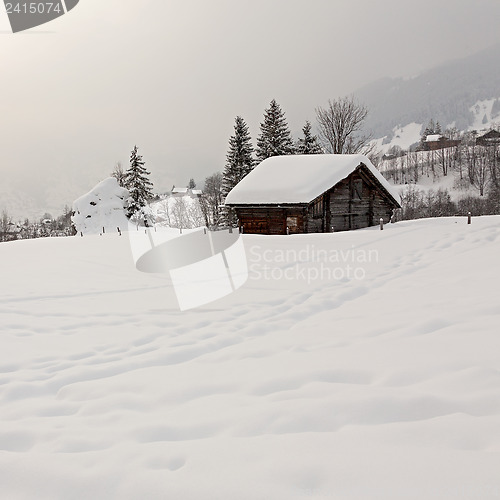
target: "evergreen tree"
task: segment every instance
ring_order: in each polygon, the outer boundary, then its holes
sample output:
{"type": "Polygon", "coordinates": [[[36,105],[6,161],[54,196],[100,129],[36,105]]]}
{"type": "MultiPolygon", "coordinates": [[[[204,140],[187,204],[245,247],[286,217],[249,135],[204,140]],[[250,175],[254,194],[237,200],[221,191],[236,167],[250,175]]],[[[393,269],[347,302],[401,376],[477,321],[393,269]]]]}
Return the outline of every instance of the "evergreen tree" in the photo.
{"type": "Polygon", "coordinates": [[[263,123],[260,126],[261,133],[257,140],[257,145],[256,154],[258,161],[262,161],[268,157],[294,154],[295,150],[292,139],[291,134],[286,121],[285,115],[278,103],[273,99],[270,104],[269,108],[265,110],[263,123]]]}
{"type": "Polygon", "coordinates": [[[194,189],[196,187],[196,183],[193,178],[190,178],[189,182],[187,186],[188,189],[194,189]]]}
{"type": "Polygon", "coordinates": [[[254,168],[255,164],[253,156],[253,148],[247,124],[239,115],[235,118],[234,133],[229,140],[229,148],[226,157],[226,163],[223,175],[223,192],[224,196],[254,168]]]}
{"type": "Polygon", "coordinates": [[[432,118],[429,122],[422,135],[423,140],[425,141],[425,139],[428,135],[432,135],[436,134],[436,126],[432,118]]]}
{"type": "Polygon", "coordinates": [[[319,145],[317,137],[311,133],[311,124],[307,120],[302,130],[304,137],[299,139],[297,142],[296,149],[297,154],[320,154],[323,152],[321,146],[319,145]]]}
{"type": "Polygon", "coordinates": [[[124,186],[129,190],[130,196],[128,200],[127,217],[131,217],[136,213],[142,210],[146,205],[149,199],[153,198],[152,189],[153,184],[148,177],[151,174],[144,167],[144,162],[141,155],[139,155],[137,146],[134,146],[130,159],[130,165],[125,174],[124,181],[124,186]]]}

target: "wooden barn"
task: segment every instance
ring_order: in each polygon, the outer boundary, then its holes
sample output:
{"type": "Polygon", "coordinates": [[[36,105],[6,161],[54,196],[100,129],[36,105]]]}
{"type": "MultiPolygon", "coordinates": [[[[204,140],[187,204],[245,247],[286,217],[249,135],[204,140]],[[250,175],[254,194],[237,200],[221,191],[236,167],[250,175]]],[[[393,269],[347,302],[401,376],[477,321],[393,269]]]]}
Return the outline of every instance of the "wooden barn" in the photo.
{"type": "Polygon", "coordinates": [[[458,146],[462,142],[459,140],[455,140],[439,134],[435,134],[431,135],[428,135],[423,145],[423,151],[435,151],[458,146]]]}
{"type": "Polygon", "coordinates": [[[496,130],[490,130],[490,131],[483,135],[479,137],[477,137],[476,142],[477,145],[486,146],[498,146],[500,143],[500,132],[496,130]]]}
{"type": "Polygon", "coordinates": [[[368,159],[362,155],[300,155],[278,156],[266,159],[233,188],[226,198],[225,205],[236,212],[240,226],[244,233],[259,234],[315,233],[343,231],[367,227],[378,224],[381,217],[386,223],[390,220],[394,209],[400,208],[400,197],[368,159]]]}

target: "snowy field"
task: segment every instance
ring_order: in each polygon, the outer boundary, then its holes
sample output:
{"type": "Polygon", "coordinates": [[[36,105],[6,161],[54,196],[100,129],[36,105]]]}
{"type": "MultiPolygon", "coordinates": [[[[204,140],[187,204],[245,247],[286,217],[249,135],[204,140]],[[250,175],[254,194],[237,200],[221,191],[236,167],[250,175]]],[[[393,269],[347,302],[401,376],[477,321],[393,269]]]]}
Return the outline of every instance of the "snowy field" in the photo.
{"type": "Polygon", "coordinates": [[[114,235],[24,241],[0,244],[0,499],[57,499],[288,500],[305,499],[465,499],[500,499],[500,308],[497,291],[500,281],[500,217],[475,218],[470,226],[461,218],[412,221],[347,233],[305,236],[243,236],[251,275],[245,285],[230,296],[197,309],[180,313],[170,282],[165,275],[139,273],[134,267],[127,237],[114,235]]]}

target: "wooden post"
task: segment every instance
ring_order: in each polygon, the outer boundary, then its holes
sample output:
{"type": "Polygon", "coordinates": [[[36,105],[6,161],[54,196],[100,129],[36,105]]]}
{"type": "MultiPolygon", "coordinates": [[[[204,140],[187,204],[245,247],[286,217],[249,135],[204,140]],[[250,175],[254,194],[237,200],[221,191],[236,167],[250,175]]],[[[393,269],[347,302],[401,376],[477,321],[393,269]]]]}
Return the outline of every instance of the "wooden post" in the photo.
{"type": "Polygon", "coordinates": [[[205,236],[207,233],[207,229],[205,226],[204,231],[205,236]]]}
{"type": "Polygon", "coordinates": [[[468,224],[471,224],[471,220],[472,216],[471,217],[471,212],[468,212],[468,224]]]}
{"type": "Polygon", "coordinates": [[[117,230],[120,236],[122,235],[121,231],[119,227],[117,227],[117,230]]]}
{"type": "Polygon", "coordinates": [[[384,222],[383,218],[380,218],[380,229],[383,230],[384,228],[384,222]]]}
{"type": "Polygon", "coordinates": [[[103,229],[102,233],[105,234],[105,227],[103,227],[103,229]]]}

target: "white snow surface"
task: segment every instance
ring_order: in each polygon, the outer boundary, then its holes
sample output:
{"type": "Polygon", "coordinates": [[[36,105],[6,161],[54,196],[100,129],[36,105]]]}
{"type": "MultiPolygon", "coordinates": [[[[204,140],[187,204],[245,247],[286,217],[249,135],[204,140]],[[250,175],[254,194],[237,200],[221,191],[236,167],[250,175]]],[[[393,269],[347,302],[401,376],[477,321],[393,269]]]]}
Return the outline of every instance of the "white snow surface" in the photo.
{"type": "Polygon", "coordinates": [[[270,157],[263,161],[234,187],[226,197],[226,204],[253,204],[308,203],[347,177],[362,163],[373,173],[378,180],[397,202],[401,203],[399,195],[370,161],[367,157],[360,155],[340,155],[323,154],[319,155],[291,155],[270,157]]]}
{"type": "Polygon", "coordinates": [[[393,146],[398,146],[406,150],[412,145],[419,142],[421,137],[422,124],[412,122],[412,123],[402,126],[395,127],[390,142],[384,143],[387,137],[388,136],[377,139],[373,140],[370,142],[375,145],[376,150],[385,153],[393,146]]]}
{"type": "Polygon", "coordinates": [[[249,281],[233,295],[192,311],[179,313],[168,276],[136,272],[127,237],[115,235],[31,240],[0,244],[1,293],[0,298],[0,497],[11,500],[142,499],[220,500],[379,499],[494,500],[500,496],[500,308],[498,303],[500,216],[475,218],[469,226],[463,218],[419,220],[343,233],[284,236],[243,235],[250,271],[249,281]],[[348,275],[347,266],[364,271],[356,278],[348,275]],[[328,278],[324,269],[337,269],[337,276],[328,278]]]}
{"type": "Polygon", "coordinates": [[[125,213],[125,204],[129,194],[128,190],[119,186],[117,179],[112,176],[100,182],[90,191],[73,202],[73,210],[75,213],[72,220],[78,233],[89,234],[99,234],[103,232],[103,227],[105,232],[117,232],[118,226],[122,232],[128,229],[129,223],[125,213]]]}

